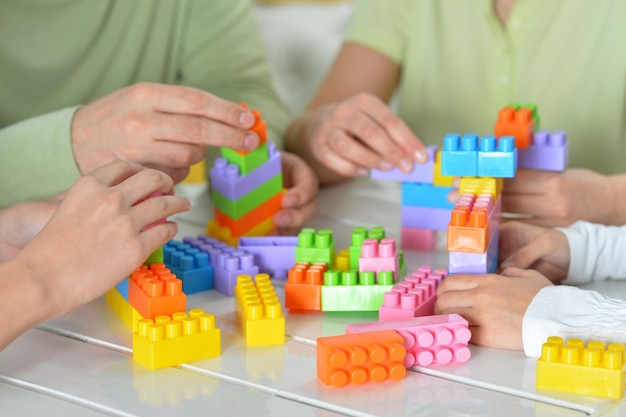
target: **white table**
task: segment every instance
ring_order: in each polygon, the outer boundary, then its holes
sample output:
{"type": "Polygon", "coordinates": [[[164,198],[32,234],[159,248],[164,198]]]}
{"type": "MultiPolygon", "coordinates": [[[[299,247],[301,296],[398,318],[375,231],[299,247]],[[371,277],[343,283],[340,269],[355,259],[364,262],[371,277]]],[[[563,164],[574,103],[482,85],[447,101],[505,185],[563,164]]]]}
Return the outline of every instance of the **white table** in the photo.
{"type": "MultiPolygon", "coordinates": [[[[287,340],[285,346],[246,348],[235,320],[232,298],[211,291],[188,296],[188,307],[200,307],[215,314],[222,333],[222,356],[153,372],[133,362],[131,358],[131,334],[102,298],[64,317],[54,320],[26,333],[0,354],[0,416],[82,416],[101,415],[124,416],[253,416],[266,415],[289,416],[405,416],[581,416],[588,415],[617,416],[626,414],[626,405],[622,402],[548,392],[537,392],[535,388],[535,361],[520,353],[471,346],[472,358],[466,364],[434,368],[412,368],[403,381],[354,385],[339,389],[326,387],[316,377],[315,341],[318,336],[344,333],[346,324],[376,320],[371,314],[286,314],[287,340]]],[[[348,247],[352,230],[355,226],[384,226],[391,237],[399,238],[400,189],[397,184],[372,181],[365,179],[323,190],[320,195],[321,211],[310,227],[333,229],[338,248],[348,247]]],[[[192,212],[178,217],[180,238],[202,233],[212,212],[208,196],[204,194],[196,199],[192,212]]],[[[409,270],[421,265],[446,266],[445,248],[431,253],[405,252],[409,270]]],[[[626,290],[618,283],[602,283],[596,289],[617,296],[626,296],[626,290]]],[[[281,297],[285,294],[278,281],[277,291],[281,297]]]]}

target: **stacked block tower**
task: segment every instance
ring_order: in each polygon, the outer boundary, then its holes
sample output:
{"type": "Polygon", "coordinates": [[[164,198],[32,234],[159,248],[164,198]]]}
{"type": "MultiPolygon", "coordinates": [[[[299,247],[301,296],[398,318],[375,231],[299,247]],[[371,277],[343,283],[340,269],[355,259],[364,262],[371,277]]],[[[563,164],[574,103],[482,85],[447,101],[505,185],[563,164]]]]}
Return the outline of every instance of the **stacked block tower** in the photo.
{"type": "Polygon", "coordinates": [[[207,224],[207,234],[233,246],[237,246],[237,239],[242,236],[265,236],[275,228],[272,219],[273,215],[280,209],[283,192],[283,182],[280,153],[276,149],[274,144],[266,140],[266,125],[257,110],[253,110],[256,122],[252,129],[260,137],[260,144],[254,151],[238,151],[225,147],[221,147],[221,156],[217,158],[210,173],[212,202],[214,207],[214,218],[207,224]]]}

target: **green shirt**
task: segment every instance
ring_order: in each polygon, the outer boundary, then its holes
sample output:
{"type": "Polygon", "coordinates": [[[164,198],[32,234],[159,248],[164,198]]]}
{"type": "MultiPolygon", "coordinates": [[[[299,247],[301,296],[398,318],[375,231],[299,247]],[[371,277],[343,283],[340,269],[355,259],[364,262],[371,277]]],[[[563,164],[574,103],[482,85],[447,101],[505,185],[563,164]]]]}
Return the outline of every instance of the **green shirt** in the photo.
{"type": "Polygon", "coordinates": [[[70,133],[71,120],[76,109],[120,88],[142,81],[184,85],[202,89],[232,102],[244,102],[259,110],[268,124],[268,139],[281,143],[289,116],[273,89],[270,72],[261,38],[248,0],[136,0],[128,1],[6,0],[0,7],[0,180],[0,208],[22,200],[42,198],[66,189],[80,177],[73,155],[70,133]]]}
{"type": "Polygon", "coordinates": [[[446,132],[492,134],[499,110],[511,102],[536,103],[541,120],[541,129],[566,131],[570,146],[570,167],[583,167],[607,174],[626,172],[626,0],[518,0],[504,30],[493,13],[493,0],[362,0],[357,3],[346,41],[362,44],[379,51],[401,66],[399,115],[425,143],[441,145],[446,132]]]}

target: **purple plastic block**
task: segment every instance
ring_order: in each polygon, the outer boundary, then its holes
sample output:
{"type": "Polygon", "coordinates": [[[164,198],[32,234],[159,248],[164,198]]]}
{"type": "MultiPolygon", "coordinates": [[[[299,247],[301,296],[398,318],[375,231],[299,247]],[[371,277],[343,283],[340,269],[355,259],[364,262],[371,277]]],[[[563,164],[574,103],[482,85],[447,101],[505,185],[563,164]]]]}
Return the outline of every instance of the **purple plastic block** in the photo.
{"type": "Polygon", "coordinates": [[[436,146],[428,146],[427,149],[428,161],[422,164],[415,163],[413,169],[410,173],[405,173],[401,171],[396,167],[388,171],[384,171],[376,169],[372,169],[369,176],[373,179],[394,181],[401,182],[414,182],[419,183],[432,184],[434,179],[434,166],[435,158],[438,147],[436,146]]]}
{"type": "Polygon", "coordinates": [[[395,239],[391,238],[384,238],[379,242],[375,239],[366,239],[361,246],[361,256],[359,259],[359,272],[365,272],[370,271],[374,272],[389,271],[393,272],[394,276],[394,281],[398,280],[399,263],[398,254],[395,243],[395,239]]]}
{"type": "Polygon", "coordinates": [[[436,288],[446,275],[440,272],[431,272],[427,269],[419,269],[394,286],[391,291],[384,294],[384,302],[379,311],[379,321],[387,321],[409,319],[415,317],[433,315],[434,306],[436,299],[436,288]]]}
{"type": "Polygon", "coordinates": [[[403,337],[406,350],[405,365],[408,368],[415,365],[420,366],[441,365],[453,363],[463,363],[468,361],[472,354],[467,345],[472,335],[467,321],[457,314],[445,314],[420,317],[399,321],[378,322],[355,324],[346,326],[346,334],[350,334],[389,330],[393,330],[397,332],[403,337]]]}
{"type": "Polygon", "coordinates": [[[559,131],[551,133],[544,131],[539,131],[534,134],[533,141],[527,149],[518,149],[518,164],[520,168],[535,169],[535,170],[562,171],[567,167],[569,154],[569,145],[564,131],[559,131]]]}
{"type": "Polygon", "coordinates": [[[424,229],[442,231],[447,231],[451,215],[451,209],[445,209],[425,207],[409,206],[401,205],[401,225],[403,228],[424,229]]]}
{"type": "Polygon", "coordinates": [[[489,239],[489,245],[486,252],[481,254],[464,252],[449,252],[449,257],[448,268],[450,274],[458,273],[475,274],[479,274],[494,273],[497,268],[497,259],[499,235],[499,229],[498,224],[494,222],[492,225],[492,232],[489,239]]]}
{"type": "Polygon", "coordinates": [[[436,245],[436,232],[429,229],[421,229],[402,227],[401,230],[401,249],[421,251],[432,251],[436,245]]]}
{"type": "Polygon", "coordinates": [[[214,265],[214,288],[226,295],[230,296],[234,296],[234,288],[237,282],[237,276],[242,275],[249,275],[253,277],[259,273],[258,267],[254,265],[254,258],[252,254],[239,250],[231,252],[223,252],[215,254],[216,262],[214,265]]]}
{"type": "Polygon", "coordinates": [[[259,269],[260,273],[265,273],[271,275],[273,279],[287,279],[288,270],[292,268],[295,263],[295,249],[298,244],[298,236],[267,236],[263,237],[239,237],[239,249],[244,250],[254,256],[254,260],[259,269]]]}
{"type": "Polygon", "coordinates": [[[281,162],[280,153],[276,151],[274,142],[267,142],[269,155],[268,161],[263,164],[246,175],[241,175],[238,166],[234,164],[229,164],[225,158],[221,157],[216,158],[214,165],[210,173],[211,188],[229,199],[235,201],[246,195],[271,179],[281,173],[281,162]]]}

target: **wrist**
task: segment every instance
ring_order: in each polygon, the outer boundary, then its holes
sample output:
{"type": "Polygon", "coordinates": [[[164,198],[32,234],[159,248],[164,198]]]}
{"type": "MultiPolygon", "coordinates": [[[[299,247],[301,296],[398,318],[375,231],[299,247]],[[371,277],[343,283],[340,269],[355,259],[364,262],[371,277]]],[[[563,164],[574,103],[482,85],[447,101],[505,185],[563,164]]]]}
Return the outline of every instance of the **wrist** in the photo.
{"type": "Polygon", "coordinates": [[[609,187],[609,204],[606,205],[609,211],[606,224],[619,226],[626,225],[626,174],[618,174],[618,175],[607,176],[609,187]]]}

